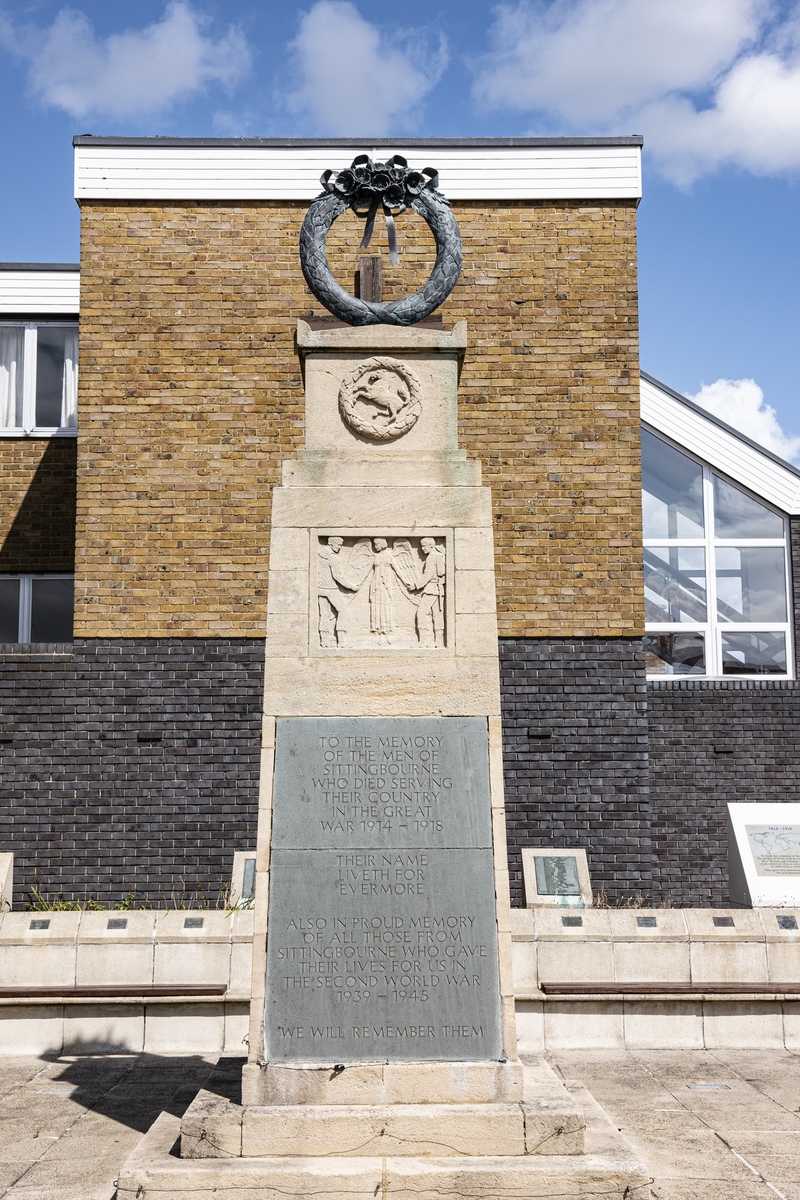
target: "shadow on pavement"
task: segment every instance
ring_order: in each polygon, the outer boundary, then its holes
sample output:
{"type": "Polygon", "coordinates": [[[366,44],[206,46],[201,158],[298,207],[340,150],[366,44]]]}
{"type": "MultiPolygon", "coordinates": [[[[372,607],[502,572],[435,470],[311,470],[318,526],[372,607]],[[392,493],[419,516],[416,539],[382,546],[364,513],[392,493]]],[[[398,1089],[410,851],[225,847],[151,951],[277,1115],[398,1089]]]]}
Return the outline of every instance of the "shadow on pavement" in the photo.
{"type": "Polygon", "coordinates": [[[118,1054],[81,1055],[79,1047],[72,1046],[69,1060],[58,1059],[59,1073],[54,1078],[57,1086],[72,1085],[70,1099],[88,1110],[145,1134],[162,1111],[179,1117],[183,1115],[200,1089],[204,1088],[237,1102],[241,1102],[241,1069],[247,1059],[242,1057],[215,1059],[198,1056],[175,1057],[146,1054],[131,1055],[123,1050],[118,1054]]]}

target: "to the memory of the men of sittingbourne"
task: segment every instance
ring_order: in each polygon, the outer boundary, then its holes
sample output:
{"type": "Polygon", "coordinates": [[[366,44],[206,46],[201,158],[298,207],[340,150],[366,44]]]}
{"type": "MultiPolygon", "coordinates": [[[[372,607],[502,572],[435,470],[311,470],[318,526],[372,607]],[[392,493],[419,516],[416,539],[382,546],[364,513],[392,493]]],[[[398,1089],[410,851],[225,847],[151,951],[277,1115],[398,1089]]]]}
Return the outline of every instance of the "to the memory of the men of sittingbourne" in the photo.
{"type": "Polygon", "coordinates": [[[496,919],[489,788],[487,720],[481,718],[302,718],[278,720],[270,878],[265,1035],[268,1059],[343,1062],[373,1060],[483,1060],[501,1058],[496,919]]]}

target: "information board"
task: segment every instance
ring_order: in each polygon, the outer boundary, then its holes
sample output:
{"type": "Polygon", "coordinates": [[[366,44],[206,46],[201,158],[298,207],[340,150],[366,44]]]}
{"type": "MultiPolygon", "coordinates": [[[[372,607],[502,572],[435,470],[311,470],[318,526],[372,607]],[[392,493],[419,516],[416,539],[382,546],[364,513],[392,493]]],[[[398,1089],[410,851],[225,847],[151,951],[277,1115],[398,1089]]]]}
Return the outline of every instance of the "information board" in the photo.
{"type": "Polygon", "coordinates": [[[752,907],[794,907],[800,905],[800,804],[752,803],[733,803],[728,805],[730,898],[732,903],[752,907]]]}

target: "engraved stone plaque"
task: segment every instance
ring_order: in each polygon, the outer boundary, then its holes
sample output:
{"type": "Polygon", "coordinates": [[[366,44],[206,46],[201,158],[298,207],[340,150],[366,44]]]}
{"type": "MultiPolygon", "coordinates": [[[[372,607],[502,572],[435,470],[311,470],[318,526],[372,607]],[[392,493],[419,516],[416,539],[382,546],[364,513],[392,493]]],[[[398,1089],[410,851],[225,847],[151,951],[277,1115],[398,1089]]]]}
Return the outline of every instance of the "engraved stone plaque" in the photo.
{"type": "Polygon", "coordinates": [[[496,923],[489,795],[487,723],[481,718],[304,718],[278,721],[272,843],[265,1027],[266,1057],[273,1061],[467,1060],[501,1057],[496,923]]]}

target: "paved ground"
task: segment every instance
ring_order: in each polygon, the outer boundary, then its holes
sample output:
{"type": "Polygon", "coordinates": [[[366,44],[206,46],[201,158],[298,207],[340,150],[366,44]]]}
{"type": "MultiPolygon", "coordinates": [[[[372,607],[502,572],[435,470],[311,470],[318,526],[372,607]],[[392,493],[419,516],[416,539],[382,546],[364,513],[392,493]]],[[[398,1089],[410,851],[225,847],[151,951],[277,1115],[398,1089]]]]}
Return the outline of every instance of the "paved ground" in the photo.
{"type": "Polygon", "coordinates": [[[782,1051],[725,1051],[562,1052],[547,1057],[565,1078],[580,1078],[632,1143],[654,1176],[653,1195],[660,1200],[776,1200],[800,1200],[800,1055],[782,1051]]]}
{"type": "Polygon", "coordinates": [[[165,1058],[149,1055],[66,1058],[48,1062],[37,1058],[0,1058],[0,1198],[11,1200],[112,1200],[118,1170],[134,1146],[163,1109],[182,1115],[210,1072],[214,1060],[200,1058],[165,1058]]]}
{"type": "MultiPolygon", "coordinates": [[[[653,1195],[665,1200],[800,1200],[800,1055],[779,1051],[703,1051],[597,1052],[575,1051],[551,1055],[550,1060],[565,1078],[580,1078],[630,1139],[654,1175],[653,1195]]],[[[112,1200],[117,1171],[139,1138],[163,1109],[181,1115],[209,1074],[213,1060],[198,1057],[181,1059],[140,1056],[67,1058],[51,1062],[27,1058],[0,1059],[0,1200],[112,1200]]]]}

